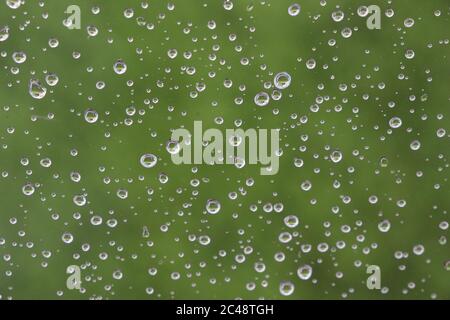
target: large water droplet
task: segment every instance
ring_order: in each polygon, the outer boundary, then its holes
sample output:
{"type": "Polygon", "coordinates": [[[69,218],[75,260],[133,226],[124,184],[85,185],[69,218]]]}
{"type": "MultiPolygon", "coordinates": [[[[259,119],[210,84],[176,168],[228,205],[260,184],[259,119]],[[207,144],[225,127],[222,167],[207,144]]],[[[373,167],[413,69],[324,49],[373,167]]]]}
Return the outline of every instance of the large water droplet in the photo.
{"type": "Polygon", "coordinates": [[[17,52],[14,52],[12,55],[12,57],[15,63],[20,64],[24,63],[25,62],[27,57],[25,53],[21,51],[17,52]]]}
{"type": "Polygon", "coordinates": [[[24,195],[28,196],[32,195],[35,191],[35,189],[33,185],[34,184],[29,183],[25,184],[22,188],[22,191],[24,195]]]}
{"type": "Polygon", "coordinates": [[[211,199],[207,201],[206,208],[207,212],[211,214],[216,214],[220,211],[221,207],[221,205],[219,201],[217,200],[213,200],[211,199]]]}
{"type": "Polygon", "coordinates": [[[127,70],[127,66],[124,62],[124,61],[119,59],[119,60],[116,61],[113,67],[115,72],[115,73],[120,75],[125,73],[127,70]]]}
{"type": "Polygon", "coordinates": [[[291,4],[288,8],[288,14],[291,16],[296,16],[300,13],[301,9],[301,6],[297,3],[293,3],[295,4],[291,4]]]}
{"type": "Polygon", "coordinates": [[[157,163],[157,158],[155,155],[151,154],[145,154],[141,156],[140,161],[141,165],[146,168],[150,168],[154,167],[157,163]]]}
{"type": "Polygon", "coordinates": [[[22,0],[6,0],[6,3],[9,8],[13,9],[17,9],[21,6],[22,2],[22,0]]]}
{"type": "Polygon", "coordinates": [[[31,79],[29,83],[29,92],[31,96],[35,99],[43,99],[45,96],[47,92],[47,89],[41,85],[41,84],[38,80],[34,79],[31,79]]]}
{"type": "Polygon", "coordinates": [[[286,72],[281,72],[277,74],[276,74],[274,78],[274,84],[276,88],[281,90],[287,88],[291,83],[291,76],[286,72]]]}
{"type": "Polygon", "coordinates": [[[0,29],[0,42],[6,41],[9,37],[9,27],[7,26],[5,26],[0,29]]]}
{"type": "Polygon", "coordinates": [[[380,231],[385,233],[389,231],[391,226],[391,224],[389,220],[385,220],[381,221],[378,225],[378,228],[380,231]]]}
{"type": "Polygon", "coordinates": [[[257,96],[254,97],[254,101],[257,106],[265,106],[269,103],[270,99],[269,95],[265,92],[261,92],[255,95],[257,96]]]}
{"type": "Polygon", "coordinates": [[[302,280],[308,280],[312,275],[313,270],[311,266],[306,264],[297,269],[297,273],[298,277],[302,280]]]}
{"type": "Polygon", "coordinates": [[[84,116],[85,120],[89,123],[95,123],[98,119],[98,114],[95,110],[91,109],[87,109],[84,114],[84,116]]]}
{"type": "Polygon", "coordinates": [[[279,286],[279,290],[282,295],[285,296],[289,296],[293,293],[295,289],[295,285],[292,282],[288,281],[282,281],[279,286]]]}

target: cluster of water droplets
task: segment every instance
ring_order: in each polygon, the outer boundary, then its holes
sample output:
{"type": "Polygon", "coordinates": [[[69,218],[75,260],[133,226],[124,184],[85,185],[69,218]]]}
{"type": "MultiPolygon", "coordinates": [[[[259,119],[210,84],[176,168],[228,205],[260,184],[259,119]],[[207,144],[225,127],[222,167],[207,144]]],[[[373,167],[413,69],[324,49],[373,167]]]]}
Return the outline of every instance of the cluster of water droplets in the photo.
{"type": "MultiPolygon", "coordinates": [[[[448,39],[417,39],[411,36],[429,18],[419,11],[415,17],[406,16],[389,1],[383,12],[383,30],[391,30],[393,39],[383,38],[380,47],[369,41],[364,21],[371,13],[366,5],[355,9],[323,0],[317,3],[279,3],[272,0],[243,4],[230,0],[189,4],[172,1],[160,9],[145,1],[127,4],[98,4],[83,12],[90,22],[80,30],[69,30],[73,23],[66,19],[49,35],[46,27],[54,13],[45,0],[38,3],[39,15],[29,15],[28,0],[4,0],[0,7],[7,19],[0,21],[1,64],[5,74],[0,85],[12,95],[23,93],[20,98],[9,97],[2,101],[2,143],[1,184],[8,207],[0,220],[13,231],[0,230],[0,250],[6,263],[2,270],[10,284],[0,295],[13,298],[21,288],[13,281],[34,268],[47,269],[49,265],[81,265],[83,275],[81,296],[92,298],[126,297],[131,289],[139,296],[163,298],[218,298],[349,297],[367,294],[365,267],[379,263],[399,283],[384,283],[379,295],[405,296],[411,293],[438,299],[446,294],[433,286],[450,267],[448,252],[448,198],[442,192],[448,191],[448,112],[443,109],[449,95],[434,88],[440,63],[447,63],[448,39]],[[261,176],[246,159],[233,155],[233,166],[203,164],[194,160],[185,165],[174,164],[170,158],[197,147],[197,136],[183,141],[171,140],[172,131],[180,127],[187,129],[199,118],[220,129],[277,128],[280,133],[279,150],[271,150],[281,163],[278,175],[261,176]],[[283,17],[282,22],[291,32],[270,34],[268,22],[260,17],[265,9],[283,17]],[[271,41],[286,45],[300,43],[292,53],[266,45],[264,30],[271,41]],[[119,21],[102,20],[109,8],[119,8],[119,21]],[[189,5],[209,19],[185,19],[189,5]],[[427,51],[439,62],[428,59],[427,51]],[[417,276],[409,270],[421,269],[417,276]],[[308,33],[318,36],[309,40],[308,33]]],[[[234,134],[224,143],[235,147],[248,146],[247,138],[234,134]]],[[[50,295],[67,296],[72,293],[61,284],[49,288],[50,295]]],[[[449,8],[435,8],[429,17],[440,22],[449,8]]],[[[207,148],[213,142],[200,137],[200,147],[207,148]]]]}

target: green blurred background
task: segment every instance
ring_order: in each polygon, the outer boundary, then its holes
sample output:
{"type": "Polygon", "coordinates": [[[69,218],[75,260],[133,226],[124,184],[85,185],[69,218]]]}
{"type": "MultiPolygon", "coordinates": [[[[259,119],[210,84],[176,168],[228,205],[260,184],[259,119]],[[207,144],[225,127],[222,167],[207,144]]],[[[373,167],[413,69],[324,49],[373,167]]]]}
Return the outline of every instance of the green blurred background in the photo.
{"type": "Polygon", "coordinates": [[[0,43],[0,173],[0,257],[0,294],[2,299],[237,299],[414,299],[450,299],[448,228],[449,188],[449,134],[438,137],[437,129],[449,130],[449,56],[450,4],[448,0],[344,1],[298,1],[302,11],[296,16],[290,16],[287,9],[294,1],[275,0],[265,1],[233,0],[233,9],[225,10],[223,1],[83,1],[69,0],[25,1],[18,9],[10,9],[4,0],[0,4],[0,27],[9,26],[9,39],[0,43]],[[202,120],[204,128],[234,129],[236,121],[242,121],[242,128],[280,128],[280,171],[275,176],[259,176],[260,165],[235,166],[173,165],[165,146],[173,130],[182,126],[192,130],[194,120],[202,120]],[[278,101],[272,100],[267,107],[256,107],[252,98],[268,84],[281,70],[290,73],[292,82],[278,101]],[[382,11],[381,30],[367,30],[366,19],[357,15],[358,6],[378,4],[382,11]],[[66,289],[66,267],[73,264],[82,266],[82,292],[66,289]],[[72,4],[81,6],[81,31],[64,28],[65,9],[72,4]],[[383,291],[366,289],[367,265],[380,265],[383,291]],[[44,100],[35,100],[28,93],[29,79],[38,78],[48,90],[44,100]],[[154,168],[144,169],[138,159],[145,153],[153,153],[160,159],[154,168]],[[205,213],[207,199],[218,199],[222,208],[216,216],[205,213]],[[297,276],[297,269],[306,263],[314,269],[311,279],[304,281],[297,276]],[[288,280],[296,287],[291,296],[280,295],[279,285],[288,280]],[[84,111],[90,107],[100,114],[96,124],[84,120],[84,111]],[[126,74],[114,74],[113,65],[120,58],[128,65],[126,74]],[[282,220],[288,215],[296,215],[301,223],[290,230],[282,220]],[[60,82],[52,88],[43,80],[48,73],[57,73],[60,82]],[[27,61],[19,65],[12,60],[13,52],[25,51],[27,61]],[[87,204],[79,208],[73,203],[74,195],[86,194],[87,204]],[[344,159],[335,164],[328,158],[333,150],[341,150],[344,159]],[[395,116],[402,118],[402,127],[391,130],[388,120],[395,116]],[[264,212],[264,205],[284,204],[282,212],[264,212]],[[387,218],[392,225],[388,233],[380,232],[377,225],[387,218]],[[36,188],[31,196],[24,195],[21,188],[31,182],[36,188]],[[290,232],[294,238],[288,243],[279,242],[281,232],[290,232]],[[103,217],[103,223],[96,227],[89,222],[94,214],[103,217]],[[331,13],[340,10],[345,14],[343,21],[333,21],[331,13]],[[351,37],[345,39],[340,33],[346,26],[353,30],[351,37]],[[422,255],[415,255],[412,248],[420,244],[426,249],[422,255]],[[255,272],[254,262],[264,262],[265,272],[255,272]],[[412,151],[409,144],[416,139],[421,142],[420,150],[412,151]],[[39,164],[42,158],[51,158],[52,164],[48,169],[39,164]],[[61,238],[66,231],[75,238],[67,245],[61,238]],[[98,27],[98,35],[89,37],[86,27],[98,27]],[[205,83],[206,89],[192,97],[198,83],[205,83]],[[309,180],[313,187],[306,193],[299,185],[309,180]],[[127,189],[128,197],[122,200],[116,194],[119,189],[127,189]],[[70,179],[71,171],[82,175],[78,184],[70,179]],[[174,48],[179,52],[175,59],[168,58],[167,51],[174,48]],[[199,244],[199,236],[210,236],[209,245],[199,244]],[[51,49],[48,39],[57,38],[60,45],[51,49]],[[305,67],[308,59],[317,61],[314,70],[305,67]],[[325,253],[316,249],[321,242],[330,246],[325,253]],[[277,263],[274,255],[283,251],[285,260],[277,263]],[[406,29],[404,20],[413,17],[415,24],[406,29]],[[414,59],[404,57],[407,49],[415,50],[414,59]],[[125,9],[133,9],[133,18],[124,18],[125,9]],[[245,263],[235,262],[238,254],[245,254],[245,263]],[[312,245],[311,252],[302,252],[301,245],[312,245]],[[294,166],[295,157],[303,160],[303,167],[294,166]],[[232,88],[224,88],[225,79],[233,80],[232,88]],[[342,250],[335,247],[338,240],[347,244],[342,250]],[[168,183],[160,183],[161,172],[168,177],[168,183]],[[103,90],[95,88],[99,81],[106,82],[103,90]],[[136,109],[132,116],[125,111],[131,105],[136,109]],[[373,194],[379,199],[374,205],[368,201],[373,194]],[[206,27],[213,19],[217,25],[213,30],[206,27]],[[229,199],[229,192],[238,192],[236,200],[229,199]],[[107,226],[110,218],[118,222],[116,226],[107,226]],[[149,275],[149,268],[157,268],[157,275],[149,275]],[[181,274],[177,281],[170,277],[174,272],[181,274]],[[194,67],[196,72],[190,76],[186,69],[194,67]],[[388,166],[380,165],[381,158],[387,159],[388,166]],[[243,104],[235,104],[235,98],[243,98],[243,104]],[[102,252],[108,255],[106,260],[99,259],[102,252]],[[101,12],[93,14],[95,5],[101,12]],[[310,110],[315,103],[319,111],[310,110]]]}

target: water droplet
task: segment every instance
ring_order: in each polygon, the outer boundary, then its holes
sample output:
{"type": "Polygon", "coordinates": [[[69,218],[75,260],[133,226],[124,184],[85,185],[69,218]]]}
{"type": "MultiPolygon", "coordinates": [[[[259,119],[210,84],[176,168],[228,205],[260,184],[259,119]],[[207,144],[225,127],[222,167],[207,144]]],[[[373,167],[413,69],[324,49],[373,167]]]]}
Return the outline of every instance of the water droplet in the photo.
{"type": "Polygon", "coordinates": [[[202,235],[201,237],[200,235],[198,240],[200,244],[205,246],[210,244],[211,240],[209,236],[205,235],[202,235]]]}
{"type": "Polygon", "coordinates": [[[310,70],[314,69],[316,67],[316,63],[315,59],[311,59],[313,58],[309,59],[306,62],[306,67],[310,70]]]}
{"type": "Polygon", "coordinates": [[[35,191],[35,189],[33,185],[34,184],[29,183],[25,184],[22,188],[22,191],[24,195],[28,196],[32,195],[35,191]]]}
{"type": "Polygon", "coordinates": [[[74,238],[72,234],[68,232],[67,232],[63,233],[63,234],[61,238],[64,243],[69,244],[73,242],[74,238]]]}
{"type": "Polygon", "coordinates": [[[142,230],[142,237],[144,238],[148,238],[150,236],[150,232],[147,226],[144,226],[142,230]]]}
{"type": "Polygon", "coordinates": [[[387,167],[389,162],[388,158],[386,157],[381,157],[379,161],[380,166],[383,167],[387,167]]]}
{"type": "Polygon", "coordinates": [[[151,154],[145,154],[140,157],[140,162],[142,166],[146,168],[150,168],[154,167],[157,163],[157,158],[155,155],[151,154]]]}
{"type": "Polygon", "coordinates": [[[410,145],[410,149],[414,151],[416,151],[420,149],[421,145],[420,141],[419,140],[415,140],[411,142],[410,145]]]}
{"type": "Polygon", "coordinates": [[[9,27],[7,26],[3,26],[5,27],[0,28],[0,42],[6,41],[9,37],[9,27]]]}
{"type": "Polygon", "coordinates": [[[91,123],[95,123],[98,119],[98,114],[95,110],[91,109],[87,109],[84,113],[84,117],[86,121],[86,122],[91,123]]]}
{"type": "Polygon", "coordinates": [[[352,33],[352,29],[347,27],[343,29],[342,28],[341,34],[343,38],[347,38],[351,37],[352,33]]]}
{"type": "Polygon", "coordinates": [[[312,185],[312,183],[308,180],[307,180],[303,182],[302,181],[301,188],[304,191],[309,191],[311,189],[312,185]]]}
{"type": "Polygon", "coordinates": [[[339,22],[343,20],[345,16],[343,11],[339,10],[338,11],[334,11],[332,14],[332,18],[335,22],[339,22]]]}
{"type": "Polygon", "coordinates": [[[281,90],[287,88],[291,83],[291,76],[286,72],[279,72],[274,78],[274,84],[276,88],[281,90]]]}
{"type": "Polygon", "coordinates": [[[89,27],[88,25],[86,29],[89,36],[93,37],[97,36],[98,32],[98,28],[97,28],[94,26],[90,25],[89,27]]]}
{"type": "Polygon", "coordinates": [[[220,211],[221,207],[220,201],[211,199],[207,201],[206,208],[207,212],[211,214],[216,214],[220,211]]]}
{"type": "Polygon", "coordinates": [[[265,92],[261,92],[257,94],[256,94],[254,98],[254,101],[256,105],[262,107],[268,105],[270,99],[269,95],[265,92]]]}
{"type": "Polygon", "coordinates": [[[97,226],[101,225],[103,220],[101,216],[95,215],[91,217],[90,221],[92,225],[97,226]]]}
{"type": "Polygon", "coordinates": [[[59,45],[59,40],[55,38],[50,38],[48,42],[48,43],[51,49],[52,48],[57,48],[59,45]]]}
{"type": "Polygon", "coordinates": [[[288,8],[288,14],[291,16],[296,16],[300,13],[301,9],[301,6],[297,3],[293,3],[295,4],[291,4],[288,8]]]}
{"type": "Polygon", "coordinates": [[[73,198],[73,202],[78,206],[83,206],[85,205],[87,201],[85,196],[83,195],[75,195],[73,198]]]}
{"type": "Polygon", "coordinates": [[[414,254],[419,256],[423,254],[425,252],[425,248],[424,246],[419,244],[419,245],[414,246],[413,248],[413,252],[414,254]]]}
{"type": "Polygon", "coordinates": [[[402,120],[398,117],[392,117],[389,121],[389,125],[390,127],[395,129],[400,127],[402,124],[402,120]]]}
{"type": "Polygon", "coordinates": [[[25,62],[27,58],[27,56],[24,52],[20,51],[18,52],[14,52],[12,55],[12,57],[15,63],[20,64],[21,64],[25,62]]]}
{"type": "Polygon", "coordinates": [[[410,49],[409,49],[405,51],[405,57],[408,59],[413,59],[415,55],[415,54],[414,50],[410,49]]]}
{"type": "Polygon", "coordinates": [[[120,188],[122,189],[118,189],[116,195],[121,199],[126,199],[128,196],[128,191],[126,189],[120,188]]]}
{"type": "Polygon", "coordinates": [[[444,263],[444,267],[446,271],[450,271],[450,260],[448,260],[444,263]]]}
{"type": "Polygon", "coordinates": [[[171,140],[166,143],[166,149],[170,154],[174,155],[179,153],[181,149],[180,143],[177,141],[171,140]]]}
{"type": "Polygon", "coordinates": [[[52,162],[50,158],[43,158],[42,160],[41,158],[40,164],[42,167],[49,168],[51,166],[52,162]]]}
{"type": "Polygon", "coordinates": [[[378,225],[379,232],[380,231],[385,233],[389,231],[391,227],[391,224],[389,220],[385,220],[381,221],[378,225]]]}
{"type": "Polygon", "coordinates": [[[297,269],[297,273],[298,277],[302,280],[307,280],[311,278],[313,270],[311,266],[306,264],[297,269]]]}
{"type": "Polygon", "coordinates": [[[338,150],[336,150],[331,153],[330,158],[333,161],[331,162],[337,163],[341,161],[343,157],[342,153],[338,150]]]}
{"type": "Polygon", "coordinates": [[[446,130],[444,128],[441,128],[437,129],[436,133],[437,137],[442,138],[446,135],[446,130]]]}
{"type": "Polygon", "coordinates": [[[279,290],[282,295],[285,296],[289,296],[293,293],[295,289],[295,285],[292,282],[288,281],[282,281],[279,286],[279,290]]]}
{"type": "Polygon", "coordinates": [[[124,62],[123,60],[119,59],[114,64],[113,68],[115,72],[115,73],[120,75],[125,73],[127,70],[127,66],[124,62]]]}
{"type": "Polygon", "coordinates": [[[411,28],[414,24],[415,23],[414,19],[410,18],[406,18],[404,21],[404,26],[408,28],[411,28]]]}
{"type": "Polygon", "coordinates": [[[295,158],[294,161],[294,166],[298,168],[301,168],[303,166],[304,162],[301,158],[295,158]]]}
{"type": "Polygon", "coordinates": [[[366,6],[359,6],[357,10],[357,14],[361,17],[366,17],[369,13],[368,7],[366,6]]]}
{"type": "Polygon", "coordinates": [[[284,220],[285,225],[290,228],[294,228],[298,226],[299,222],[299,220],[297,216],[293,215],[289,215],[285,217],[284,220]]]}
{"type": "Polygon", "coordinates": [[[228,10],[232,10],[233,6],[234,6],[232,1],[230,0],[225,0],[223,3],[223,5],[224,9],[230,11],[228,10]]]}
{"type": "Polygon", "coordinates": [[[171,59],[175,59],[178,53],[176,49],[169,49],[167,53],[168,57],[171,59]]]}
{"type": "Polygon", "coordinates": [[[46,75],[45,79],[47,84],[50,86],[56,86],[59,81],[59,77],[55,74],[53,73],[49,73],[51,74],[46,75]]]}
{"type": "Polygon", "coordinates": [[[45,96],[47,92],[47,89],[41,85],[41,84],[38,80],[34,79],[31,79],[29,83],[29,92],[31,96],[35,99],[43,99],[45,96]]]}
{"type": "Polygon", "coordinates": [[[129,19],[133,17],[134,15],[134,10],[130,8],[128,8],[124,10],[123,14],[125,18],[129,19]]]}
{"type": "Polygon", "coordinates": [[[13,9],[17,9],[21,6],[22,2],[21,1],[23,0],[6,0],[6,3],[9,8],[13,9]]]}
{"type": "Polygon", "coordinates": [[[266,269],[266,267],[264,263],[262,262],[257,262],[254,264],[254,268],[256,272],[261,273],[265,271],[266,269]]]}
{"type": "Polygon", "coordinates": [[[123,272],[120,270],[115,270],[113,273],[113,278],[117,280],[121,280],[123,277],[123,272]]]}

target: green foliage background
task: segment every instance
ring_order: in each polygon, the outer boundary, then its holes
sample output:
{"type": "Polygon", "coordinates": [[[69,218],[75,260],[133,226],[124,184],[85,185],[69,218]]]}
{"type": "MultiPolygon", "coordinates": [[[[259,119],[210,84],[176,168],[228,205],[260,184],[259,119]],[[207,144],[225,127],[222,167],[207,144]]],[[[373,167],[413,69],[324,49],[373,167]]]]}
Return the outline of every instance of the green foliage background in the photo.
{"type": "Polygon", "coordinates": [[[236,1],[232,10],[224,10],[222,1],[174,0],[175,10],[167,10],[167,1],[150,1],[145,11],[139,1],[28,0],[16,11],[0,2],[0,26],[9,25],[10,37],[0,44],[0,171],[4,173],[0,179],[0,294],[3,299],[85,299],[89,298],[128,299],[231,299],[235,298],[300,299],[407,299],[450,298],[449,275],[444,263],[449,260],[448,231],[437,227],[443,220],[448,222],[449,194],[449,135],[437,138],[436,129],[449,129],[449,4],[448,0],[344,1],[297,1],[303,6],[298,17],[289,16],[287,10],[292,1],[236,1]],[[194,120],[203,120],[203,127],[234,128],[234,120],[242,118],[244,128],[280,128],[282,155],[277,176],[259,176],[259,166],[198,166],[198,172],[193,174],[191,165],[174,166],[165,148],[172,128],[192,128],[194,120]],[[293,82],[280,99],[261,109],[253,103],[254,94],[265,90],[263,84],[280,71],[289,71],[293,82]],[[44,100],[34,100],[28,93],[28,80],[37,77],[43,84],[46,73],[55,72],[60,78],[58,86],[50,87],[44,100]],[[357,12],[358,6],[377,3],[382,9],[382,30],[369,30],[357,12]],[[366,289],[366,265],[379,265],[382,271],[382,286],[389,288],[388,293],[366,289]],[[82,265],[84,293],[65,288],[67,265],[82,265]],[[68,4],[80,5],[82,30],[67,30],[62,24],[68,4]],[[153,152],[160,158],[156,167],[147,170],[138,163],[140,155],[153,152]],[[314,269],[312,279],[303,282],[296,276],[298,266],[309,263],[314,269]],[[207,199],[217,199],[223,204],[219,215],[209,215],[204,211],[207,199]],[[279,283],[290,280],[295,286],[295,292],[286,298],[279,294],[279,283]],[[282,219],[290,213],[299,216],[300,224],[294,231],[285,226],[282,219]],[[123,76],[115,74],[112,67],[116,59],[123,59],[129,68],[123,76]],[[188,235],[209,235],[212,241],[207,247],[188,240],[188,235]],[[82,115],[90,107],[100,113],[96,124],[88,124],[82,115]],[[284,203],[283,213],[263,212],[265,203],[284,203]],[[10,58],[14,51],[25,51],[28,60],[19,66],[10,58]],[[79,208],[71,201],[74,195],[87,193],[88,205],[79,208]],[[290,243],[280,243],[277,237],[283,231],[299,232],[290,243]],[[401,128],[390,131],[388,121],[395,115],[404,120],[401,128]],[[241,265],[234,260],[248,245],[254,250],[241,265]],[[329,160],[330,149],[343,151],[343,160],[336,164],[329,160]],[[208,86],[196,99],[189,96],[198,81],[208,86]],[[377,223],[388,218],[392,225],[388,233],[379,232],[377,223]],[[22,195],[22,186],[30,182],[37,186],[34,195],[22,195]],[[334,22],[330,15],[339,7],[346,15],[342,22],[334,22]],[[100,29],[97,37],[89,37],[85,29],[90,24],[100,29]],[[75,241],[66,245],[60,238],[65,231],[73,234],[75,241]],[[78,170],[83,178],[78,184],[70,180],[70,172],[78,170]],[[103,225],[93,226],[89,221],[93,215],[102,215],[103,225]],[[267,265],[264,273],[254,271],[254,263],[261,260],[267,265]],[[419,243],[425,247],[424,255],[413,255],[412,248],[419,243]],[[354,29],[351,37],[345,40],[340,33],[345,26],[354,29]],[[307,179],[313,183],[310,192],[301,191],[300,184],[307,179]],[[119,199],[115,193],[122,187],[129,191],[128,199],[119,199]],[[325,97],[317,113],[309,109],[319,97],[325,97]],[[53,159],[51,168],[43,168],[38,162],[45,157],[53,159]],[[310,71],[304,64],[310,57],[316,59],[317,67],[310,71]],[[331,247],[326,253],[317,252],[317,244],[325,242],[331,247]],[[171,60],[166,54],[170,48],[178,49],[178,58],[171,60]],[[133,104],[139,112],[129,117],[124,110],[133,104]],[[275,262],[274,254],[281,251],[287,256],[283,262],[275,262]],[[126,8],[134,8],[134,18],[126,19],[123,13],[126,8]],[[412,152],[410,142],[420,139],[421,149],[412,152]],[[196,67],[196,74],[189,76],[183,69],[186,65],[196,67]],[[408,252],[408,257],[398,260],[393,256],[396,251],[408,252]],[[304,167],[296,168],[293,163],[295,157],[304,159],[304,167]],[[168,174],[169,182],[162,185],[158,179],[160,173],[168,174]],[[314,246],[309,254],[300,251],[302,243],[314,246]],[[57,49],[48,46],[50,37],[60,40],[57,49]],[[413,28],[405,28],[404,20],[409,17],[415,20],[413,28]],[[106,219],[118,219],[117,227],[107,227],[106,219]],[[410,61],[403,55],[408,48],[416,52],[410,61]],[[225,78],[234,81],[231,90],[222,86],[225,78]],[[346,241],[346,248],[333,250],[339,240],[346,241]],[[144,225],[151,231],[148,239],[141,236],[144,225]],[[106,81],[105,90],[96,89],[97,81],[106,81]],[[117,281],[112,274],[120,269],[124,277],[117,281]],[[214,31],[206,28],[209,20],[217,22],[214,31]],[[377,194],[378,203],[371,205],[367,198],[377,194]],[[239,192],[237,200],[227,198],[230,191],[239,192]],[[383,12],[392,8],[396,14],[390,19],[383,12]],[[180,280],[171,280],[172,271],[181,273],[180,280]],[[95,4],[102,10],[96,16],[90,10],[95,4]],[[199,187],[190,186],[191,179],[201,179],[199,187]],[[108,260],[99,260],[99,252],[108,252],[108,260]],[[381,157],[388,158],[388,167],[380,167],[381,157]],[[150,267],[158,268],[157,276],[147,274],[150,267]],[[234,104],[235,97],[244,97],[243,105],[234,104]],[[245,288],[251,281],[257,285],[252,292],[245,288]],[[343,224],[351,227],[351,233],[341,232],[343,224]],[[193,52],[190,60],[182,58],[185,51],[193,52]],[[341,196],[351,196],[351,203],[344,204],[341,196]],[[85,253],[80,247],[87,242],[91,249],[85,253]],[[256,180],[253,187],[245,185],[248,178],[256,180]],[[340,189],[333,188],[333,180],[340,180],[340,189]],[[404,199],[407,205],[401,209],[396,203],[404,199]],[[27,167],[21,164],[22,157],[30,159],[27,167]],[[256,213],[248,209],[252,204],[259,205],[256,213]],[[241,58],[249,58],[249,65],[241,65],[241,58]],[[238,35],[235,42],[228,40],[231,33],[238,35]],[[336,215],[330,210],[334,206],[341,208],[336,215]],[[80,59],[73,59],[73,51],[81,54],[80,59]],[[217,117],[223,117],[223,124],[214,123],[217,117]],[[133,125],[125,125],[126,118],[133,119],[133,125]],[[220,258],[218,250],[225,250],[227,255],[220,258]],[[79,220],[72,218],[75,212],[82,214],[79,220]],[[303,115],[308,117],[306,124],[299,121],[303,115]],[[328,45],[330,39],[336,39],[336,46],[328,45]],[[16,75],[11,70],[14,66],[21,70],[16,75]],[[340,84],[347,84],[345,92],[339,89],[340,84]],[[70,154],[72,149],[79,151],[77,157],[70,154]],[[50,259],[41,253],[51,251],[50,259]],[[154,294],[145,293],[150,286],[154,294]],[[213,53],[217,60],[207,59],[213,53]]]}

